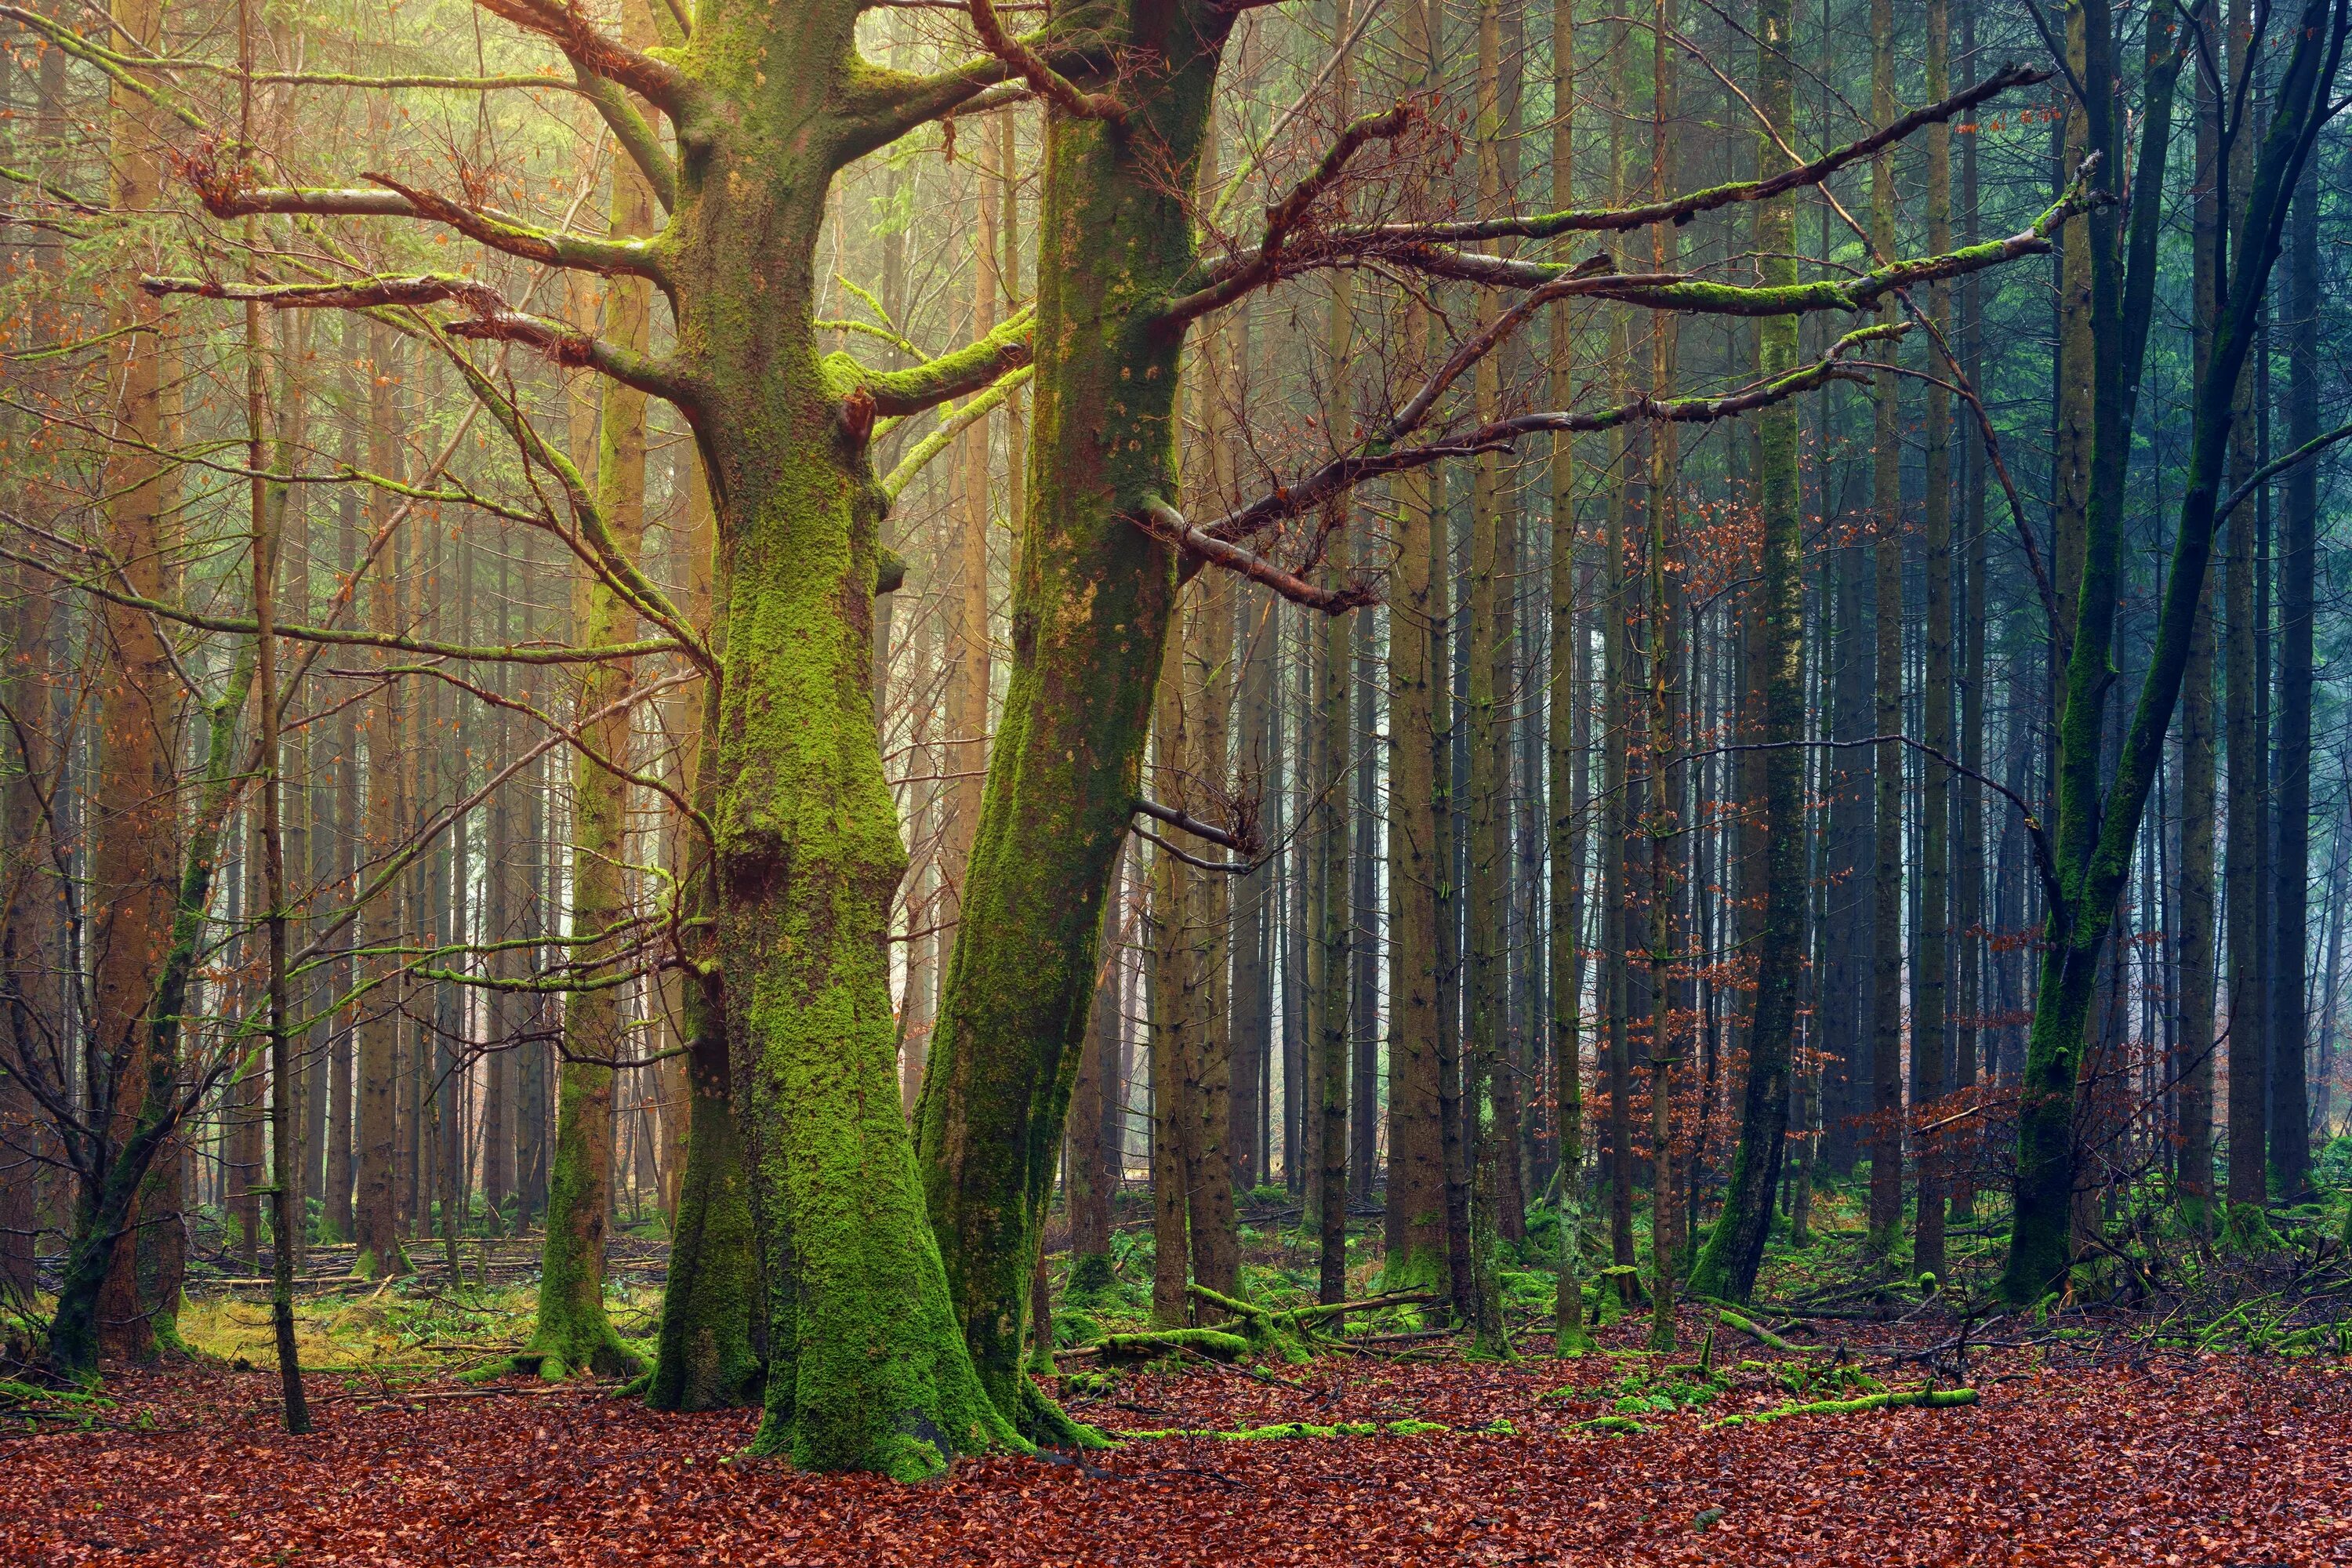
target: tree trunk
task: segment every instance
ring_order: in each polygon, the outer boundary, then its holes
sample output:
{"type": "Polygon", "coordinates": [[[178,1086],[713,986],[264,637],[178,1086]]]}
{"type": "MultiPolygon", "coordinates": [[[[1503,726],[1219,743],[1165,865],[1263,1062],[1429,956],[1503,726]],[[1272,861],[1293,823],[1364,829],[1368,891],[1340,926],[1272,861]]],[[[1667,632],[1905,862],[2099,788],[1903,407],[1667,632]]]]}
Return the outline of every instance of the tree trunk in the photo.
{"type": "MultiPolygon", "coordinates": [[[[1445,1299],[1454,1295],[1449,1234],[1444,1110],[1442,1089],[1439,999],[1441,890],[1447,873],[1440,856],[1437,782],[1441,629],[1433,624],[1444,570],[1435,474],[1423,468],[1399,475],[1391,482],[1392,564],[1389,577],[1388,715],[1390,743],[1388,807],[1388,1167],[1382,1284],[1389,1289],[1424,1289],[1445,1299]]],[[[1434,21],[1427,0],[1408,0],[1398,26],[1405,68],[1422,81],[1434,80],[1434,21]]],[[[1432,342],[1431,312],[1416,294],[1403,310],[1404,355],[1418,363],[1432,342]]]]}
{"type": "Polygon", "coordinates": [[[1314,1108],[1314,1184],[1307,1214],[1318,1229],[1319,1299],[1325,1305],[1346,1300],[1346,1256],[1350,917],[1348,760],[1350,749],[1351,622],[1345,616],[1333,616],[1313,625],[1310,780],[1318,792],[1308,830],[1313,837],[1311,908],[1314,912],[1307,980],[1309,1000],[1309,1091],[1314,1108]]]}
{"type": "MultiPolygon", "coordinates": [[[[1874,532],[1875,735],[1874,787],[1875,841],[1872,963],[1873,1080],[1868,1225],[1871,1249],[1882,1257],[1892,1249],[1902,1220],[1904,1135],[1902,1086],[1903,843],[1902,647],[1903,603],[1900,485],[1899,377],[1884,371],[1877,375],[1874,403],[1873,517],[1874,532]]],[[[1892,0],[1872,0],[1873,123],[1885,124],[1894,118],[1892,0]]],[[[1872,162],[1871,245],[1876,255],[1897,255],[1892,157],[1883,153],[1872,162]]],[[[1891,300],[1881,311],[1882,321],[1895,320],[1891,300]]]]}
{"type": "MultiPolygon", "coordinates": [[[[178,1068],[150,1061],[152,1005],[173,918],[180,686],[154,621],[146,612],[109,604],[98,605],[99,636],[107,653],[99,689],[89,804],[91,840],[86,902],[91,926],[93,1036],[92,1114],[107,1117],[109,1139],[120,1147],[134,1136],[151,1073],[178,1068]]],[[[106,546],[132,594],[169,599],[176,489],[169,422],[171,342],[159,304],[134,286],[144,258],[134,248],[109,289],[108,432],[121,438],[110,450],[104,476],[106,546]]],[[[147,1361],[173,1343],[180,1288],[180,1154],[164,1151],[124,1213],[122,1223],[134,1226],[128,1244],[110,1248],[111,1268],[99,1311],[99,1334],[107,1354],[147,1361]]],[[[163,111],[125,87],[110,90],[107,163],[111,174],[110,207],[123,214],[148,212],[160,201],[163,111]]],[[[136,50],[163,52],[163,7],[160,0],[113,0],[111,27],[136,50]]]]}
{"type": "Polygon", "coordinates": [[[1066,1440],[1073,1432],[1028,1382],[1020,1365],[1034,1250],[1097,978],[1101,908],[1135,801],[1151,698],[1175,603],[1173,554],[1128,520],[1176,490],[1173,414],[1181,338],[1160,329],[1150,314],[1190,268],[1195,257],[1188,207],[1225,19],[1175,21],[1156,13],[1112,25],[1109,36],[1174,58],[1142,115],[1150,134],[1062,115],[1049,119],[1041,213],[1031,485],[1013,597],[1013,656],[953,954],[916,1121],[927,1195],[957,1315],[983,1384],[1006,1415],[1031,1433],[1066,1440]]]}
{"type": "MultiPolygon", "coordinates": [[[[1186,925],[1193,869],[1165,849],[1155,846],[1150,879],[1151,998],[1148,1026],[1152,1115],[1151,1162],[1154,1253],[1151,1311],[1154,1327],[1178,1328],[1191,1321],[1191,1300],[1187,1287],[1192,1256],[1190,1177],[1197,1166],[1199,1122],[1190,1100],[1195,1083],[1188,1066],[1199,1021],[1193,1010],[1195,950],[1186,925]]],[[[1152,734],[1154,794],[1163,800],[1174,800],[1192,765],[1181,649],[1173,647],[1160,677],[1152,734]]]]}
{"type": "MultiPolygon", "coordinates": [[[[2275,862],[2270,906],[2277,919],[2272,953],[2270,1179],[2283,1201],[2298,1204],[2311,1196],[2309,1097],[2305,1075],[2310,816],[2315,657],[2314,620],[2317,469],[2307,461],[2288,472],[2284,482],[2284,533],[2279,579],[2282,654],[2278,702],[2275,862]]],[[[2294,450],[2318,437],[2319,194],[2315,164],[2307,162],[2289,220],[2289,276],[2285,307],[2288,374],[2286,447],[2294,450]]]]}
{"type": "MultiPolygon", "coordinates": [[[[1751,1294],[1768,1236],[1787,1139],[1798,984],[1804,955],[1807,863],[1803,791],[1805,762],[1803,525],[1797,405],[1783,402],[1759,414],[1757,496],[1762,524],[1762,588],[1748,631],[1761,668],[1761,710],[1753,742],[1762,747],[1762,894],[1754,1008],[1739,1134],[1718,1217],[1691,1277],[1693,1292],[1743,1301],[1751,1294]]],[[[1792,0],[1766,0],[1759,11],[1758,105],[1772,132],[1759,139],[1759,173],[1766,177],[1788,164],[1772,134],[1788,141],[1793,133],[1792,0]]],[[[1794,202],[1784,196],[1759,207],[1756,246],[1767,288],[1796,281],[1794,202]]],[[[1798,359],[1798,318],[1775,316],[1762,321],[1758,374],[1768,380],[1792,372],[1798,359]]]]}
{"type": "MultiPolygon", "coordinates": [[[[352,1237],[357,1246],[353,1272],[363,1278],[407,1273],[396,1199],[398,1057],[404,982],[380,959],[363,968],[369,988],[358,1005],[356,1186],[352,1237]]],[[[404,838],[409,814],[404,796],[403,702],[399,681],[388,676],[370,705],[366,721],[366,833],[358,856],[362,866],[383,860],[404,838]]],[[[390,328],[372,322],[369,331],[368,462],[372,471],[398,478],[403,470],[398,438],[397,388],[399,367],[390,328]]],[[[373,630],[394,634],[403,623],[396,547],[385,542],[368,593],[373,630]]],[[[391,945],[404,937],[405,878],[397,878],[362,915],[365,940],[372,945],[391,945]]],[[[370,492],[370,535],[380,536],[393,522],[395,497],[377,488],[370,492]]]]}
{"type": "MultiPolygon", "coordinates": [[[[1950,909],[1950,773],[1940,758],[1955,756],[1952,651],[1953,629],[1949,463],[1950,395],[1941,383],[1930,383],[1926,392],[1924,532],[1927,606],[1922,712],[1923,742],[1937,756],[1922,756],[1918,943],[1912,959],[1912,1100],[1915,1114],[1927,1122],[1946,1091],[1948,938],[1950,909]]],[[[1945,1277],[1945,1185],[1940,1138],[1923,1132],[1918,1142],[1918,1185],[1912,1273],[1945,1277]]],[[[1931,255],[1950,250],[1949,127],[1939,122],[1927,128],[1927,232],[1931,255]]],[[[1948,0],[1928,0],[1926,94],[1933,101],[1949,95],[1948,0]]],[[[1948,281],[1931,283],[1927,308],[1932,330],[1946,342],[1950,338],[1950,289],[1948,281]]]]}
{"type": "MultiPolygon", "coordinates": [[[[593,983],[566,994],[537,1325],[524,1356],[541,1358],[539,1371],[551,1379],[585,1367],[609,1378],[635,1372],[639,1363],[612,1328],[604,1305],[605,1229],[614,1203],[615,1062],[627,1055],[629,1040],[621,989],[593,983]]],[[[572,958],[593,980],[619,956],[606,932],[623,925],[633,912],[627,877],[627,771],[633,767],[633,660],[584,666],[572,707],[584,743],[574,754],[572,795],[572,958]]],[[[624,561],[639,558],[645,536],[646,393],[606,379],[597,426],[595,499],[612,550],[624,561]]],[[[609,584],[583,571],[573,586],[573,635],[592,645],[633,641],[637,635],[637,614],[609,584]]],[[[630,353],[644,353],[650,336],[650,286],[642,279],[614,278],[604,289],[603,337],[630,353]]],[[[654,198],[648,182],[625,157],[614,165],[609,231],[622,237],[654,232],[654,198]]],[[[643,5],[624,7],[623,40],[640,48],[658,40],[643,5]]]]}
{"type": "MultiPolygon", "coordinates": [[[[1582,1055],[1583,927],[1586,860],[1587,752],[1590,742],[1589,657],[1577,609],[1581,581],[1574,437],[1555,434],[1550,449],[1549,701],[1546,753],[1550,925],[1545,956],[1549,1003],[1549,1042],[1554,1094],[1560,1222],[1555,1300],[1555,1354],[1579,1354],[1591,1346],[1583,1321],[1581,1256],[1584,1215],[1585,1136],[1582,1055]]],[[[1565,211],[1574,204],[1575,0],[1553,0],[1553,62],[1552,206],[1565,211]]],[[[1568,407],[1575,395],[1575,331],[1570,311],[1551,312],[1549,393],[1552,407],[1568,407]]],[[[1402,619],[1391,608],[1391,627],[1402,619]]]]}

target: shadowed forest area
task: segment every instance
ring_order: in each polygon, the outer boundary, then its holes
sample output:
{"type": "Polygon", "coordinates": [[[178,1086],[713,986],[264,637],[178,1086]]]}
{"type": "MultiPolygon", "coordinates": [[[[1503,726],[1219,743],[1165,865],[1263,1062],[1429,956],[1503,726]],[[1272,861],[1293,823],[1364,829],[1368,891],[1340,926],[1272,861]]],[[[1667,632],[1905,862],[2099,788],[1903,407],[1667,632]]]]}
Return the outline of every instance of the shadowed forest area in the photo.
{"type": "Polygon", "coordinates": [[[2352,1554],[2352,702],[2347,515],[2352,0],[0,0],[0,1558],[29,1563],[2305,1563],[2352,1554]]]}

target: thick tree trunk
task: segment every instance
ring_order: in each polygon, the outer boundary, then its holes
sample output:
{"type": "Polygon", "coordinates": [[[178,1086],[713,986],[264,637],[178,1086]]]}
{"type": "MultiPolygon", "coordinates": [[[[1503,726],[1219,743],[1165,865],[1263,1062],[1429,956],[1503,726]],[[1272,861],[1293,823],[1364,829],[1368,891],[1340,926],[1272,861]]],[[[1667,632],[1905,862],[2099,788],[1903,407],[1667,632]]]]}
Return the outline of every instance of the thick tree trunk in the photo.
{"type": "Polygon", "coordinates": [[[926,1192],[962,1332],[991,1397],[1026,1431],[1066,1439],[1072,1430],[1029,1384],[1020,1366],[1034,1251],[1097,978],[1101,910],[1137,795],[1149,708],[1175,602],[1173,556],[1128,520],[1176,492],[1174,406],[1181,339],[1152,314],[1194,258],[1187,204],[1226,18],[1181,9],[1129,18],[1125,44],[1172,62],[1129,128],[1057,115],[1049,121],[1042,204],[1030,493],[1013,595],[1013,656],[952,959],[917,1120],[926,1192]]]}

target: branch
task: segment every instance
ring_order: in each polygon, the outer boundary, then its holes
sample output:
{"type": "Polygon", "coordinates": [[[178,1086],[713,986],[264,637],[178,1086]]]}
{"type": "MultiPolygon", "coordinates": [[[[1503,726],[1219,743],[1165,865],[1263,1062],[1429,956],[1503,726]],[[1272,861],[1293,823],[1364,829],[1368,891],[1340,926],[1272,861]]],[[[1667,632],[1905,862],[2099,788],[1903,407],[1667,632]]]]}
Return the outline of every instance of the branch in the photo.
{"type": "Polygon", "coordinates": [[[1134,812],[1223,847],[1247,858],[1255,858],[1265,848],[1261,837],[1254,832],[1231,830],[1194,817],[1178,808],[1168,806],[1145,797],[1139,797],[1134,804],[1134,812]]]}
{"type": "Polygon", "coordinates": [[[2028,800],[2001,782],[1971,768],[1939,749],[1898,732],[1849,740],[1804,740],[1726,743],[1706,750],[1684,754],[1678,761],[1688,761],[1709,755],[1788,749],[1841,750],[1894,744],[1908,747],[1950,771],[1999,794],[2013,805],[2034,849],[2038,873],[2053,909],[2060,908],[2063,892],[2046,828],[2028,800]]]}
{"type": "Polygon", "coordinates": [[[885,493],[894,501],[919,472],[971,425],[1005,403],[1013,392],[1032,378],[1034,367],[1024,364],[956,408],[937,428],[910,448],[880,484],[885,493]]]}
{"type": "Polygon", "coordinates": [[[1194,856],[1151,831],[1139,826],[1134,829],[1137,835],[1180,862],[1202,870],[1236,876],[1247,876],[1255,872],[1265,861],[1256,859],[1242,862],[1216,861],[1194,856]]]}
{"type": "MultiPolygon", "coordinates": [[[[255,72],[251,79],[257,85],[336,87],[364,89],[409,89],[461,91],[488,91],[511,89],[545,89],[574,93],[584,90],[578,81],[550,74],[519,73],[477,77],[426,75],[371,76],[344,73],[294,71],[255,72]]],[[[191,60],[190,67],[213,70],[235,79],[244,75],[234,68],[191,60]]]]}
{"type": "MultiPolygon", "coordinates": [[[[1786,286],[1749,287],[1706,282],[1685,278],[1594,276],[1573,292],[1647,309],[1736,317],[1764,317],[1834,310],[1857,313],[1872,310],[1883,296],[1918,283],[1944,279],[1993,268],[2021,257],[2050,252],[2051,236],[2066,219],[2114,198],[2086,186],[2086,178],[2096,166],[2096,154],[2087,158],[2070,189],[2028,228],[2011,236],[1937,256],[1895,261],[1843,281],[1828,279],[1786,286]]],[[[1383,257],[1428,274],[1499,288],[1539,288],[1569,278],[1570,267],[1463,251],[1448,246],[1410,246],[1383,257]]]]}
{"type": "Polygon", "coordinates": [[[1732,183],[1638,206],[1560,211],[1552,214],[1454,223],[1389,225],[1361,233],[1425,241],[1472,242],[1509,237],[1544,239],[1570,232],[1627,232],[1664,222],[1683,226],[1697,216],[1729,205],[1767,201],[1798,189],[1817,184],[1846,167],[1867,160],[1930,125],[1950,121],[2010,89],[2038,84],[2052,76],[2050,71],[2011,63],[1979,83],[1938,102],[1916,110],[1876,132],[1807,163],[1759,180],[1732,183]]]}
{"type": "Polygon", "coordinates": [[[2216,509],[2215,521],[2217,524],[2241,504],[2281,473],[2315,458],[2330,447],[2352,437],[2352,424],[2347,424],[2322,435],[2259,468],[2228,495],[2216,509]]]}
{"type": "Polygon", "coordinates": [[[1740,416],[1838,380],[1866,383],[1872,372],[1843,361],[1856,349],[1874,342],[1898,340],[1909,331],[1909,323],[1895,322],[1864,328],[1840,338],[1821,360],[1774,380],[1721,396],[1659,398],[1645,394],[1612,408],[1590,413],[1538,412],[1492,422],[1438,443],[1393,450],[1378,450],[1335,459],[1295,486],[1280,488],[1196,532],[1226,544],[1258,534],[1284,520],[1317,510],[1331,498],[1371,479],[1426,467],[1436,462],[1510,447],[1521,437],[1538,433],[1584,433],[1606,430],[1633,422],[1704,423],[1740,416]]]}
{"type": "MultiPolygon", "coordinates": [[[[1024,84],[1005,85],[1013,68],[992,55],[979,57],[931,76],[873,68],[866,71],[860,106],[856,112],[856,129],[845,151],[850,159],[887,145],[929,121],[980,111],[1027,98],[1031,90],[1024,84]]],[[[950,8],[964,9],[960,2],[950,8]]]]}
{"type": "Polygon", "coordinates": [[[1108,94],[1086,92],[1057,71],[1025,43],[1007,32],[990,0],[969,0],[968,10],[982,42],[992,56],[1021,76],[1039,97],[1071,118],[1099,121],[1122,126],[1127,119],[1127,109],[1108,94]]]}
{"type": "MultiPolygon", "coordinates": [[[[448,643],[393,633],[278,623],[271,628],[277,637],[297,641],[380,648],[470,661],[552,665],[625,659],[688,649],[667,636],[632,643],[593,647],[480,646],[448,643]]],[[[257,624],[252,617],[211,615],[110,587],[97,578],[73,575],[31,553],[0,545],[0,558],[36,569],[67,588],[83,591],[112,603],[145,612],[203,630],[249,637],[257,635],[257,624]]]]}
{"type": "Polygon", "coordinates": [[[689,93],[688,80],[673,67],[603,35],[572,0],[475,0],[481,8],[521,28],[550,39],[577,68],[636,92],[677,120],[689,93]]]}
{"type": "Polygon", "coordinates": [[[1266,207],[1265,234],[1257,245],[1245,254],[1249,259],[1210,285],[1169,301],[1157,317],[1161,327],[1183,324],[1238,299],[1278,275],[1284,245],[1308,216],[1314,203],[1339,178],[1349,160],[1370,140],[1394,140],[1406,132],[1422,112],[1408,102],[1400,102],[1387,110],[1359,118],[1348,126],[1318,163],[1281,201],[1266,207]]]}
{"type": "Polygon", "coordinates": [[[497,251],[566,269],[637,276],[659,281],[661,275],[654,247],[642,241],[620,241],[538,229],[494,209],[469,207],[433,194],[409,188],[383,175],[362,174],[381,189],[252,186],[245,183],[248,170],[222,170],[210,149],[182,161],[181,170],[208,210],[220,218],[266,213],[338,216],[392,216],[441,223],[497,251]]]}
{"type": "MultiPolygon", "coordinates": [[[[481,368],[441,341],[439,345],[478,402],[496,418],[528,458],[536,460],[558,479],[577,526],[577,538],[554,526],[551,515],[546,524],[625,602],[675,639],[675,646],[707,674],[717,678],[720,668],[709,647],[665,593],[617,545],[591,489],[571,459],[556,449],[481,368]]],[[[691,416],[693,405],[680,405],[691,416]]]]}
{"type": "Polygon", "coordinates": [[[472,316],[443,324],[448,334],[464,339],[510,342],[536,348],[559,364],[591,367],[652,395],[683,405],[692,390],[670,364],[645,357],[556,321],[511,309],[497,290],[480,280],[443,274],[423,274],[342,283],[257,285],[184,278],[142,276],[139,286],[152,296],[184,295],[230,300],[253,300],[280,309],[325,308],[361,310],[389,306],[412,308],[443,302],[461,303],[472,316]]]}
{"type": "Polygon", "coordinates": [[[612,81],[575,66],[578,74],[577,89],[591,101],[614,134],[619,145],[644,176],[665,214],[674,210],[677,194],[677,174],[675,163],[655,132],[621,88],[612,81]]]}
{"type": "Polygon", "coordinates": [[[980,393],[1007,373],[1030,363],[1033,310],[1025,307],[981,340],[917,367],[877,373],[840,352],[827,356],[827,365],[851,386],[863,388],[872,399],[874,414],[904,416],[960,397],[980,393]]]}
{"type": "Polygon", "coordinates": [[[171,62],[126,55],[98,43],[39,14],[14,5],[0,5],[0,16],[21,23],[68,54],[96,67],[116,85],[158,106],[194,131],[209,136],[215,129],[175,91],[167,91],[137,72],[169,68],[171,62]]]}
{"type": "Polygon", "coordinates": [[[1355,581],[1337,589],[1322,589],[1239,545],[1215,536],[1189,522],[1176,509],[1154,496],[1129,519],[1138,529],[1198,559],[1250,578],[1295,603],[1328,614],[1338,614],[1377,602],[1378,593],[1367,581],[1355,581]]]}

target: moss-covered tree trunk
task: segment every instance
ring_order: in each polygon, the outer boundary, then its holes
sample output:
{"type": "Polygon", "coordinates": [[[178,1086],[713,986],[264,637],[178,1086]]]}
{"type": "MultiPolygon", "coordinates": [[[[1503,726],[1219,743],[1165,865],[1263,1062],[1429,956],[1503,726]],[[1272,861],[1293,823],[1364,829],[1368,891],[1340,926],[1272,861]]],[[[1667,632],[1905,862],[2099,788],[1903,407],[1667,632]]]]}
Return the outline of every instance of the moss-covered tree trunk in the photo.
{"type": "Polygon", "coordinates": [[[1122,125],[1058,114],[1049,119],[1041,203],[1030,492],[1013,608],[1013,661],[918,1120],[927,1196],[963,1332],[989,1393],[1029,1431],[1054,1438],[1073,1435],[1022,1373],[1021,1356],[1034,1250],[1096,980],[1100,910],[1137,795],[1149,710],[1174,605],[1178,575],[1171,552],[1131,523],[1148,504],[1176,500],[1174,415],[1181,332],[1160,322],[1159,310],[1194,261],[1195,248],[1181,193],[1190,190],[1229,13],[1204,4],[1118,7],[1105,18],[1104,52],[1150,76],[1149,100],[1122,125]]]}

